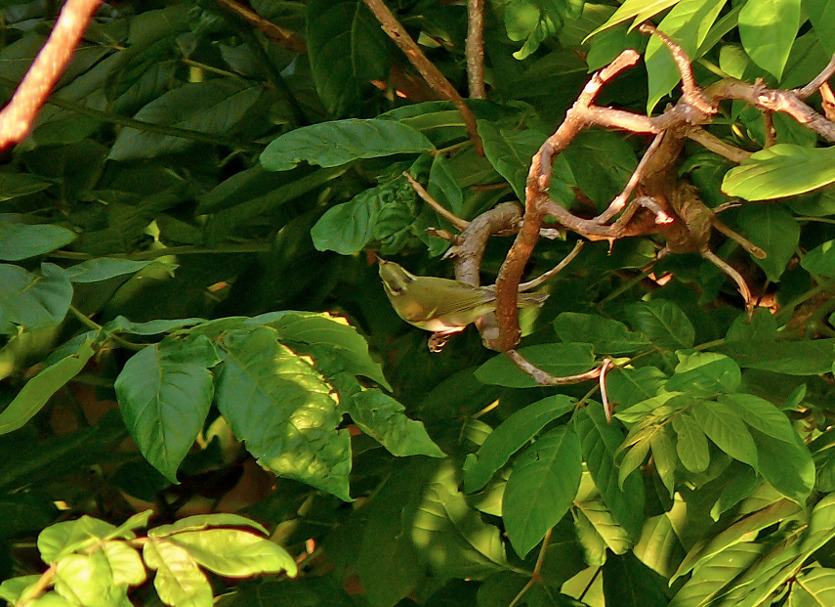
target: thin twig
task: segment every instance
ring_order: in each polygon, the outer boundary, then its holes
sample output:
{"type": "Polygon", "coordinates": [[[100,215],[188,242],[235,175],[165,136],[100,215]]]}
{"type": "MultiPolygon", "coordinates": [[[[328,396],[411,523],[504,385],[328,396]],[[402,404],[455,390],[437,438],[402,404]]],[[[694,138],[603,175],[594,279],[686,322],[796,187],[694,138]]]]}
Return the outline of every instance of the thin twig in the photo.
{"type": "Polygon", "coordinates": [[[774,124],[773,117],[773,113],[768,110],[762,111],[765,135],[765,141],[762,149],[766,149],[776,144],[777,134],[774,124]]]}
{"type": "Polygon", "coordinates": [[[486,93],[484,79],[484,56],[483,39],[485,0],[468,0],[468,35],[466,41],[466,50],[469,92],[470,98],[486,98],[486,93]]]}
{"type": "Polygon", "coordinates": [[[623,209],[635,188],[643,177],[645,168],[652,157],[657,151],[664,136],[663,132],[657,135],[644,153],[636,168],[633,172],[623,191],[612,201],[606,211],[598,216],[595,221],[601,225],[605,224],[615,215],[623,209]]]}
{"type": "Polygon", "coordinates": [[[46,43],[38,54],[18,88],[11,101],[0,113],[0,149],[19,142],[28,134],[40,108],[64,71],[89,22],[102,0],[67,0],[46,43]]]}
{"type": "Polygon", "coordinates": [[[307,53],[307,48],[305,41],[293,32],[289,31],[266,19],[248,7],[241,4],[235,0],[217,0],[218,4],[239,16],[239,17],[252,24],[268,38],[284,48],[297,53],[307,53]]]}
{"type": "Polygon", "coordinates": [[[475,118],[461,96],[439,69],[431,62],[382,0],[363,0],[381,24],[384,31],[404,53],[408,59],[433,89],[452,102],[463,118],[469,138],[473,143],[478,154],[483,156],[483,146],[477,128],[475,118]]]}
{"type": "Polygon", "coordinates": [[[504,352],[522,371],[530,375],[539,385],[569,385],[579,383],[590,380],[596,379],[600,376],[602,367],[596,367],[584,373],[566,376],[554,376],[540,369],[528,361],[515,350],[511,349],[504,352]]]}
{"type": "Polygon", "coordinates": [[[509,604],[508,607],[515,607],[533,585],[541,580],[541,571],[545,558],[545,554],[551,538],[553,528],[549,528],[544,535],[534,568],[527,582],[519,592],[509,604]]]}
{"type": "Polygon", "coordinates": [[[791,91],[800,99],[804,100],[811,96],[819,89],[826,84],[829,79],[835,74],[835,57],[834,55],[828,64],[815,78],[802,88],[791,91]]]}
{"type": "Polygon", "coordinates": [[[459,217],[444,207],[429,194],[425,188],[405,170],[402,174],[420,197],[442,217],[451,223],[455,227],[460,230],[466,229],[470,224],[470,222],[459,217]]]}
{"type": "Polygon", "coordinates": [[[606,358],[602,364],[599,379],[599,385],[602,403],[607,423],[611,424],[613,417],[613,408],[609,399],[606,384],[606,377],[608,370],[614,366],[612,359],[606,358]]]}
{"type": "Polygon", "coordinates": [[[518,288],[519,292],[525,292],[534,289],[560,272],[577,256],[583,247],[585,241],[578,240],[573,248],[556,266],[534,279],[520,284],[518,288]]]}

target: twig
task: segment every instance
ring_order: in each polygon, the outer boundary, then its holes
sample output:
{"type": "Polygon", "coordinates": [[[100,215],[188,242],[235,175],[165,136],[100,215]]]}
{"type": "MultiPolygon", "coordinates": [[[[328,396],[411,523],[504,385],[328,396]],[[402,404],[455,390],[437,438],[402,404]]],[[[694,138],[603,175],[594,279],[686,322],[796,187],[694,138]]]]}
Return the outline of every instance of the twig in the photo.
{"type": "Polygon", "coordinates": [[[597,217],[595,221],[602,225],[606,223],[619,212],[623,209],[635,188],[643,177],[645,168],[651,158],[657,151],[664,136],[663,132],[656,135],[651,144],[644,153],[636,168],[633,172],[623,191],[612,201],[606,211],[597,217]]]}
{"type": "Polygon", "coordinates": [[[440,71],[425,55],[382,0],[363,0],[381,24],[384,31],[404,53],[407,58],[423,77],[431,87],[453,103],[463,118],[469,138],[473,143],[478,154],[483,157],[483,146],[477,128],[475,118],[461,96],[448,80],[440,71]]]}
{"type": "Polygon", "coordinates": [[[705,250],[700,254],[706,259],[712,263],[735,282],[739,291],[745,302],[745,308],[749,313],[753,311],[754,305],[754,300],[747,284],[738,271],[723,260],[710,250],[705,250]]]}
{"type": "Polygon", "coordinates": [[[583,247],[585,241],[578,240],[572,250],[554,267],[536,278],[520,284],[518,288],[519,292],[525,292],[534,289],[560,272],[577,256],[583,247]]]}
{"type": "Polygon", "coordinates": [[[791,91],[800,99],[804,100],[812,95],[827,83],[827,82],[835,73],[835,57],[834,55],[828,64],[815,78],[802,88],[791,91]]]}
{"type": "Polygon", "coordinates": [[[459,217],[444,207],[432,197],[422,185],[417,181],[405,170],[402,174],[420,197],[442,217],[451,223],[455,227],[460,230],[466,229],[470,224],[470,222],[459,217]]]}
{"type": "Polygon", "coordinates": [[[248,7],[241,4],[235,0],[217,0],[218,4],[239,16],[239,17],[252,24],[268,38],[283,47],[291,51],[299,53],[307,53],[307,48],[305,41],[292,32],[285,29],[266,19],[248,7]]]}
{"type": "Polygon", "coordinates": [[[19,142],[27,135],[38,112],[72,57],[73,52],[91,19],[102,0],[67,0],[46,43],[38,54],[18,88],[11,101],[0,113],[0,149],[19,142]]]}
{"type": "Polygon", "coordinates": [[[602,367],[597,367],[584,373],[580,374],[565,376],[554,376],[538,368],[528,361],[515,350],[511,349],[504,352],[518,367],[533,378],[539,385],[569,385],[598,378],[601,373],[602,367]]]}
{"type": "Polygon", "coordinates": [[[552,528],[549,528],[544,535],[534,568],[527,582],[508,605],[508,607],[515,607],[533,585],[541,580],[541,571],[544,561],[547,548],[549,544],[552,533],[552,528]]]}
{"type": "Polygon", "coordinates": [[[717,137],[701,128],[694,128],[688,132],[687,137],[692,140],[698,143],[707,149],[729,160],[738,164],[748,159],[751,155],[751,153],[735,146],[728,144],[717,137]]]}
{"type": "Polygon", "coordinates": [[[469,92],[470,98],[486,98],[486,93],[484,79],[484,58],[483,39],[484,17],[484,0],[468,0],[468,35],[466,41],[466,50],[469,92]]]}
{"type": "Polygon", "coordinates": [[[765,149],[771,147],[776,144],[777,134],[774,124],[773,117],[773,113],[766,109],[762,114],[764,124],[765,136],[765,141],[762,149],[765,149]]]}
{"type": "Polygon", "coordinates": [[[606,375],[609,369],[614,366],[612,360],[606,357],[600,369],[599,384],[602,404],[607,422],[611,425],[613,417],[613,408],[609,399],[606,384],[606,375]]]}

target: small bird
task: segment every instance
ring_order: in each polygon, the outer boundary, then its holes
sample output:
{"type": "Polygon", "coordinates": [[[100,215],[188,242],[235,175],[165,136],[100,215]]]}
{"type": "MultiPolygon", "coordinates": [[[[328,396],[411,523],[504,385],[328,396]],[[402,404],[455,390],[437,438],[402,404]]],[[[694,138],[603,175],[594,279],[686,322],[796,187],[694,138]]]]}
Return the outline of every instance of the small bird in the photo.
{"type": "MultiPolygon", "coordinates": [[[[476,287],[454,280],[428,276],[415,276],[398,264],[379,258],[379,273],[387,296],[398,316],[409,324],[434,333],[429,343],[430,351],[440,351],[449,335],[463,331],[466,326],[496,309],[496,293],[493,287],[476,287]]],[[[518,294],[518,307],[541,307],[549,295],[536,293],[518,294]]]]}

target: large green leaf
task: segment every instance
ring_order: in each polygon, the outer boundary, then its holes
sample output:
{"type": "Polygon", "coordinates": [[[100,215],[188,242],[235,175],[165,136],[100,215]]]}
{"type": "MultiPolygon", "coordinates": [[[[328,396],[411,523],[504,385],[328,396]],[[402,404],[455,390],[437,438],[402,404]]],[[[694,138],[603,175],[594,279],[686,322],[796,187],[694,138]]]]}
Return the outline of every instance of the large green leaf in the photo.
{"type": "Polygon", "coordinates": [[[470,493],[482,489],[488,482],[494,473],[504,466],[511,456],[535,436],[545,425],[568,412],[575,406],[573,398],[563,395],[553,395],[529,405],[511,415],[489,434],[477,452],[467,457],[463,470],[465,492],[470,493]]]}
{"type": "Polygon", "coordinates": [[[430,438],[421,422],[410,419],[404,413],[405,407],[393,398],[376,389],[369,389],[355,394],[344,405],[351,418],[364,433],[374,438],[392,454],[399,457],[415,455],[423,455],[440,458],[447,457],[444,453],[430,438]]]}
{"type": "Polygon", "coordinates": [[[755,244],[761,247],[768,255],[763,259],[755,258],[754,260],[765,272],[769,280],[773,282],[779,282],[781,275],[794,254],[800,238],[800,227],[793,215],[785,207],[773,204],[767,205],[746,205],[738,211],[737,219],[744,234],[755,244]]]}
{"type": "Polygon", "coordinates": [[[626,0],[604,24],[600,26],[588,35],[586,39],[605,29],[607,29],[634,19],[633,27],[676,5],[681,0],[626,0]]]}
{"type": "Polygon", "coordinates": [[[688,412],[683,412],[673,418],[672,427],[677,435],[676,450],[683,465],[692,472],[697,473],[705,471],[710,463],[710,452],[707,437],[697,421],[688,412]]]}
{"type": "Polygon", "coordinates": [[[638,302],[628,305],[626,309],[627,318],[634,329],[641,331],[658,347],[673,350],[692,347],[695,340],[695,330],[692,324],[683,311],[674,303],[667,300],[660,299],[647,302],[638,302]]]}
{"type": "Polygon", "coordinates": [[[760,545],[753,542],[746,542],[729,547],[706,562],[696,570],[692,576],[678,591],[669,604],[669,607],[690,607],[696,605],[709,605],[711,599],[720,593],[727,584],[756,561],[763,549],[760,545]]]}
{"type": "Polygon", "coordinates": [[[797,605],[822,606],[835,604],[835,570],[830,568],[816,566],[805,570],[796,577],[788,597],[788,605],[797,605]]]}
{"type": "Polygon", "coordinates": [[[113,524],[85,515],[77,519],[59,522],[48,527],[39,534],[37,541],[37,547],[43,561],[49,563],[54,562],[74,552],[82,552],[99,543],[113,534],[118,529],[113,524]]]}
{"type": "Polygon", "coordinates": [[[815,485],[815,466],[806,444],[795,435],[794,440],[787,442],[783,440],[775,439],[768,435],[752,428],[750,432],[755,443],[758,453],[759,472],[770,484],[782,494],[801,505],[805,505],[805,502],[815,485]]]}
{"type": "Polygon", "coordinates": [[[688,396],[709,398],[718,394],[735,392],[741,383],[741,372],[739,366],[729,357],[713,353],[703,353],[685,354],[677,353],[680,362],[675,369],[675,373],[668,381],[665,386],[665,390],[671,392],[685,392],[688,396]]]}
{"type": "Polygon", "coordinates": [[[728,171],[723,180],[722,187],[723,191],[730,196],[737,196],[753,201],[792,196],[804,193],[835,182],[835,148],[811,148],[788,144],[778,144],[753,154],[738,166],[728,171]]]}
{"type": "MultiPolygon", "coordinates": [[[[519,354],[535,366],[555,376],[565,376],[581,373],[589,370],[594,362],[594,357],[591,344],[575,343],[564,344],[558,343],[552,343],[523,347],[518,350],[519,354]]],[[[539,385],[526,373],[521,370],[506,356],[501,354],[489,360],[478,368],[474,375],[480,381],[486,384],[498,385],[517,388],[534,387],[539,385]]]]}
{"type": "Polygon", "coordinates": [[[408,126],[392,120],[376,119],[346,119],[316,124],[293,130],[271,142],[261,155],[261,163],[267,170],[276,171],[290,170],[302,161],[325,167],[333,167],[362,158],[373,158],[398,154],[426,152],[433,149],[433,145],[424,135],[408,126]]]}
{"type": "Polygon", "coordinates": [[[44,369],[34,377],[28,381],[12,401],[0,414],[0,435],[19,429],[29,421],[49,400],[54,394],[82,370],[95,353],[91,342],[85,340],[77,350],[44,369]]]}
{"type": "Polygon", "coordinates": [[[284,572],[291,577],[295,577],[298,571],[296,563],[286,550],[267,539],[250,532],[238,529],[214,528],[196,531],[185,531],[168,536],[169,540],[179,546],[186,549],[191,558],[204,567],[224,576],[231,577],[246,577],[260,573],[275,573],[284,572]]]}
{"type": "Polygon", "coordinates": [[[792,342],[777,342],[769,340],[745,341],[733,341],[717,347],[714,349],[732,358],[741,367],[795,375],[815,375],[831,371],[834,356],[835,338],[792,342]]]}
{"type": "Polygon", "coordinates": [[[0,172],[0,201],[10,200],[21,196],[25,196],[39,192],[48,188],[52,185],[52,182],[41,177],[26,173],[14,173],[0,172]]]}
{"type": "Polygon", "coordinates": [[[261,464],[281,476],[286,476],[314,486],[349,502],[348,476],[351,468],[351,449],[347,430],[338,430],[340,415],[330,394],[331,389],[308,362],[278,341],[278,332],[268,327],[259,327],[249,330],[234,330],[225,334],[219,345],[225,350],[226,356],[216,387],[216,399],[219,410],[229,422],[236,436],[245,441],[247,448],[261,464]]]}
{"type": "Polygon", "coordinates": [[[478,120],[478,129],[483,141],[485,155],[498,173],[508,181],[520,201],[525,201],[525,187],[528,171],[533,157],[547,138],[547,134],[534,130],[517,131],[498,128],[488,121],[484,120],[478,120]]]}
{"type": "MultiPolygon", "coordinates": [[[[162,95],[149,103],[136,113],[134,118],[155,124],[199,131],[203,133],[222,135],[229,133],[252,110],[262,93],[262,87],[244,81],[218,78],[197,82],[187,83],[162,95]]],[[[180,152],[191,146],[193,142],[187,139],[126,127],[121,130],[108,154],[108,159],[123,161],[154,157],[159,155],[180,152]]]]}
{"type": "Polygon", "coordinates": [[[124,259],[102,257],[85,261],[67,268],[66,272],[73,283],[93,283],[128,274],[133,274],[154,262],[150,261],[136,261],[124,259]]]}
{"type": "Polygon", "coordinates": [[[390,62],[386,38],[376,20],[361,0],[313,0],[307,4],[307,10],[311,17],[307,21],[307,41],[311,71],[319,96],[330,114],[338,116],[361,100],[361,87],[369,80],[386,80],[390,62]]]}
{"type": "Polygon", "coordinates": [[[633,353],[649,346],[649,342],[641,335],[630,331],[623,323],[597,315],[569,312],[563,312],[554,321],[555,331],[563,342],[579,342],[592,343],[595,353],[612,355],[633,353]]]}
{"type": "Polygon", "coordinates": [[[56,225],[44,224],[32,225],[18,222],[17,216],[9,214],[0,214],[0,260],[11,261],[18,261],[53,251],[77,239],[77,234],[70,230],[56,225]]]}
{"type": "Polygon", "coordinates": [[[627,530],[632,538],[639,538],[643,517],[644,491],[643,483],[637,474],[633,473],[626,478],[621,489],[618,480],[618,468],[616,462],[616,455],[624,437],[617,425],[609,424],[606,419],[601,406],[594,403],[584,408],[579,409],[574,419],[576,431],[581,441],[583,457],[586,462],[603,501],[608,507],[617,522],[627,530]]]}
{"type": "Polygon", "coordinates": [[[756,64],[780,79],[799,28],[801,15],[801,0],[748,0],[743,6],[739,14],[739,36],[746,51],[756,64]]]}
{"type": "Polygon", "coordinates": [[[637,165],[635,154],[631,146],[618,134],[603,130],[595,129],[583,131],[577,135],[562,155],[567,162],[578,188],[592,200],[600,210],[605,209],[608,205],[623,189],[637,165]]]}
{"type": "Polygon", "coordinates": [[[803,7],[808,15],[813,27],[815,33],[828,54],[835,53],[835,4],[830,0],[804,0],[803,7]]]}
{"type": "Polygon", "coordinates": [[[148,567],[156,571],[154,586],[160,599],[165,603],[178,607],[210,607],[213,603],[213,594],[209,581],[186,549],[166,539],[148,541],[143,546],[143,560],[148,567]]]}
{"type": "Polygon", "coordinates": [[[575,432],[566,426],[560,426],[544,435],[522,453],[515,463],[506,487],[502,507],[502,516],[511,544],[522,559],[540,542],[548,530],[559,522],[571,505],[577,492],[582,474],[582,459],[580,442],[575,432]]]}
{"type": "Polygon", "coordinates": [[[809,272],[829,278],[835,277],[835,240],[830,240],[819,245],[807,253],[801,260],[801,266],[809,272]]]}
{"type": "Polygon", "coordinates": [[[15,334],[20,328],[30,330],[54,326],[61,322],[66,314],[72,299],[73,290],[68,276],[60,267],[49,263],[42,263],[40,275],[31,273],[18,266],[5,264],[0,264],[0,333],[8,335],[15,334]]]}
{"type": "Polygon", "coordinates": [[[127,362],[115,382],[114,386],[126,426],[146,459],[172,482],[177,482],[176,472],[202,428],[212,402],[214,391],[213,378],[210,368],[221,362],[213,344],[205,336],[198,336],[192,339],[182,340],[168,337],[155,346],[146,347],[127,362]]]}
{"type": "Polygon", "coordinates": [[[758,469],[758,458],[756,445],[749,431],[740,419],[727,404],[711,401],[704,401],[693,406],[690,411],[700,427],[716,446],[732,457],[749,465],[756,470],[758,469]]]}

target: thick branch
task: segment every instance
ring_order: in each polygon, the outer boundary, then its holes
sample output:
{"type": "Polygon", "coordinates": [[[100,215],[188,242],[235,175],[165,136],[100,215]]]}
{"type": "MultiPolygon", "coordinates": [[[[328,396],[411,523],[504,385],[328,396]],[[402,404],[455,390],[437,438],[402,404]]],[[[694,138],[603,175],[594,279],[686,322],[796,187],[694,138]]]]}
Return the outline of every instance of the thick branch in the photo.
{"type": "Polygon", "coordinates": [[[284,48],[297,53],[307,53],[306,42],[293,32],[287,30],[266,19],[251,9],[234,0],[217,0],[218,4],[237,15],[246,21],[252,24],[268,38],[284,48]]]}
{"type": "Polygon", "coordinates": [[[479,155],[483,155],[483,146],[477,130],[475,118],[458,92],[436,66],[426,57],[417,44],[399,22],[382,0],[363,0],[381,24],[384,31],[404,53],[408,59],[424,78],[431,87],[455,105],[464,120],[468,135],[474,144],[479,155]]]}
{"type": "Polygon", "coordinates": [[[469,88],[469,94],[471,98],[486,98],[486,93],[484,79],[484,60],[483,37],[485,0],[468,0],[468,35],[466,41],[466,51],[469,88]]]}
{"type": "Polygon", "coordinates": [[[37,56],[18,88],[11,101],[0,113],[0,149],[19,142],[27,135],[38,112],[57,81],[63,73],[79,41],[102,0],[67,0],[46,43],[37,56]]]}

